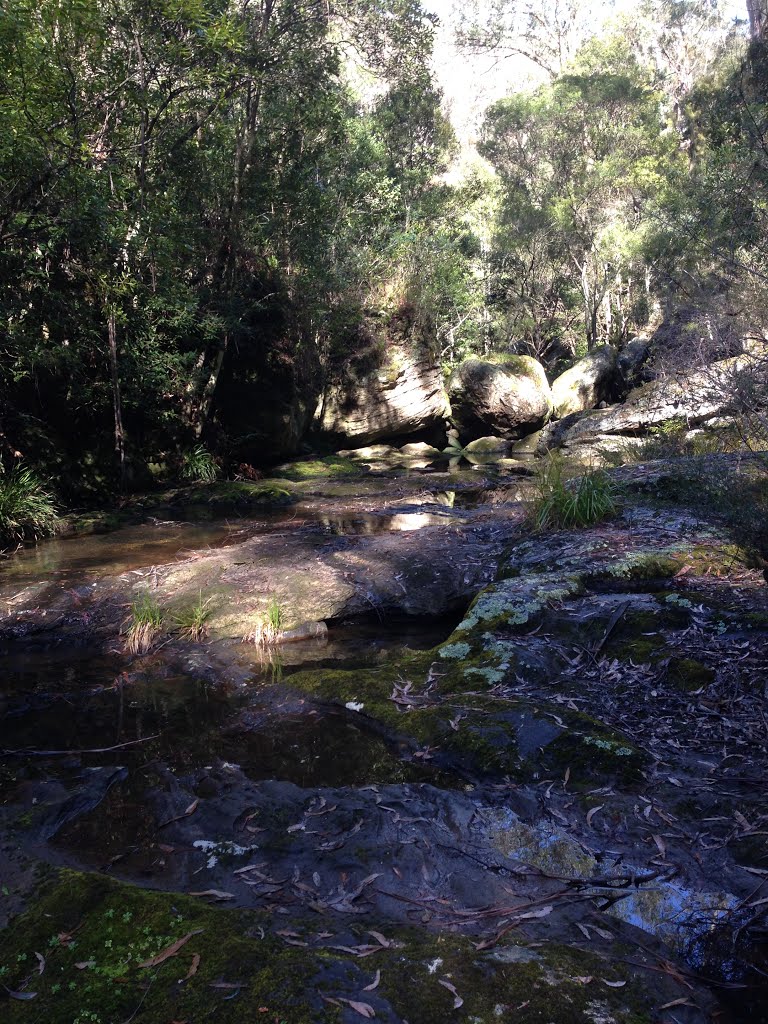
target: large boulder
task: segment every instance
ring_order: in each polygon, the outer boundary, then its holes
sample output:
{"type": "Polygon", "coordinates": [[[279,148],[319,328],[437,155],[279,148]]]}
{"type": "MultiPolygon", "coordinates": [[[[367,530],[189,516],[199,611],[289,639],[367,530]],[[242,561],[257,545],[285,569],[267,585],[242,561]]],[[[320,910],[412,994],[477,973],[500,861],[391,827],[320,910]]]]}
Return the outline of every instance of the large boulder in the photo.
{"type": "Polygon", "coordinates": [[[508,356],[496,360],[471,358],[461,363],[452,376],[448,387],[454,418],[463,439],[492,434],[513,439],[524,436],[542,427],[551,418],[553,407],[551,391],[543,367],[536,359],[526,356],[508,356]]]}
{"type": "Polygon", "coordinates": [[[556,378],[552,385],[552,397],[556,416],[561,418],[570,414],[594,408],[601,402],[610,398],[616,374],[617,351],[610,345],[605,345],[593,350],[556,378]]]}
{"type": "Polygon", "coordinates": [[[642,385],[651,379],[647,365],[650,358],[652,349],[650,340],[643,336],[637,336],[629,341],[624,348],[619,351],[616,362],[616,367],[619,384],[625,392],[642,385]]]}
{"type": "Polygon", "coordinates": [[[314,429],[319,434],[357,446],[364,446],[380,440],[438,431],[450,414],[450,406],[444,385],[434,338],[410,307],[404,307],[381,327],[370,320],[358,334],[358,349],[354,356],[343,361],[319,400],[315,416],[314,429]]]}

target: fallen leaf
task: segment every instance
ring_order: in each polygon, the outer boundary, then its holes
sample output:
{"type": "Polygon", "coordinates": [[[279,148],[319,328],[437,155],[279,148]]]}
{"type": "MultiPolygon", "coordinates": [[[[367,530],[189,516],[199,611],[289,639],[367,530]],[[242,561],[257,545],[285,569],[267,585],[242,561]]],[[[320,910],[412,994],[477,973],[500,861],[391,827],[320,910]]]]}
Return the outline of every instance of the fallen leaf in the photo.
{"type": "Polygon", "coordinates": [[[463,1004],[463,1000],[459,995],[456,989],[452,983],[445,979],[438,979],[439,984],[447,989],[450,993],[454,995],[454,1001],[453,1008],[456,1009],[460,1008],[463,1004]]]}
{"type": "Polygon", "coordinates": [[[598,805],[589,811],[586,816],[586,821],[588,826],[592,827],[591,824],[593,818],[599,811],[603,809],[604,805],[598,805]]]}
{"type": "Polygon", "coordinates": [[[210,897],[219,900],[226,900],[235,899],[234,894],[214,889],[207,889],[209,890],[190,892],[189,895],[200,897],[210,897]]]}
{"type": "Polygon", "coordinates": [[[157,966],[171,957],[175,956],[184,945],[194,936],[201,933],[204,929],[198,929],[187,934],[150,959],[137,965],[140,968],[145,968],[157,966]]]}
{"type": "Polygon", "coordinates": [[[672,1008],[678,1006],[694,1006],[696,1005],[687,998],[689,997],[680,997],[665,1004],[658,1009],[660,1011],[672,1008]]]}
{"type": "Polygon", "coordinates": [[[6,990],[11,998],[22,1001],[28,1001],[36,998],[37,994],[36,992],[23,992],[13,991],[7,988],[6,990]]]}
{"type": "Polygon", "coordinates": [[[158,825],[158,828],[162,828],[174,822],[179,821],[195,812],[199,804],[199,799],[195,799],[184,811],[183,813],[165,821],[158,825]]]}
{"type": "Polygon", "coordinates": [[[377,931],[371,930],[366,933],[373,937],[384,948],[390,948],[391,942],[381,933],[377,931]]]}
{"type": "Polygon", "coordinates": [[[196,974],[201,960],[201,957],[199,953],[193,954],[191,965],[184,979],[187,980],[196,974]]]}
{"type": "Polygon", "coordinates": [[[209,987],[217,989],[221,989],[234,990],[242,988],[242,983],[229,983],[222,981],[216,981],[218,982],[209,983],[209,987]]]}
{"type": "Polygon", "coordinates": [[[654,834],[652,837],[663,860],[666,856],[666,846],[660,835],[654,834]]]}
{"type": "Polygon", "coordinates": [[[376,1016],[374,1008],[367,1003],[341,998],[340,1001],[345,1003],[363,1017],[369,1019],[373,1018],[376,1016]]]}
{"type": "Polygon", "coordinates": [[[75,968],[79,970],[83,970],[94,966],[96,962],[94,959],[86,961],[75,963],[75,968]]]}
{"type": "Polygon", "coordinates": [[[625,981],[610,981],[606,979],[602,979],[605,985],[612,988],[620,988],[626,986],[627,982],[625,981]]]}
{"type": "Polygon", "coordinates": [[[553,905],[548,905],[536,911],[530,911],[516,916],[516,920],[521,921],[519,920],[539,919],[548,916],[554,909],[553,905]]]}
{"type": "Polygon", "coordinates": [[[380,982],[381,976],[381,971],[377,969],[374,979],[372,983],[362,989],[365,992],[372,991],[377,988],[380,982]]]}
{"type": "Polygon", "coordinates": [[[42,974],[44,972],[46,964],[45,958],[39,952],[35,952],[35,956],[38,961],[38,966],[39,974],[42,974]]]}
{"type": "Polygon", "coordinates": [[[683,788],[683,783],[678,779],[669,775],[668,781],[672,784],[680,788],[683,788]]]}

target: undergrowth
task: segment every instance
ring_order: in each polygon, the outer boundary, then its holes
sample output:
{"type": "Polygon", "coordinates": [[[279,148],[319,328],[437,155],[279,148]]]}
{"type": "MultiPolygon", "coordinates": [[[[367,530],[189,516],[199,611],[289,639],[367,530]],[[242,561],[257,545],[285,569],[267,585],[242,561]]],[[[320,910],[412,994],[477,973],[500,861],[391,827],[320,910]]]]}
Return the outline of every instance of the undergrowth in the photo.
{"type": "Polygon", "coordinates": [[[149,594],[144,593],[131,605],[131,613],[126,632],[126,648],[132,654],[141,654],[147,652],[162,629],[163,619],[163,613],[157,602],[149,594]]]}
{"type": "Polygon", "coordinates": [[[211,598],[203,599],[201,590],[197,602],[190,606],[179,609],[173,614],[173,621],[177,631],[185,640],[200,641],[206,633],[206,624],[212,613],[210,606],[211,598]]]}
{"type": "Polygon", "coordinates": [[[284,624],[283,610],[275,597],[271,598],[263,615],[257,623],[253,631],[245,636],[244,640],[261,647],[268,647],[277,643],[284,624]]]}
{"type": "Polygon", "coordinates": [[[199,444],[182,455],[181,474],[183,479],[208,483],[214,483],[219,477],[219,467],[214,457],[203,445],[199,444]]]}
{"type": "Polygon", "coordinates": [[[552,456],[540,471],[537,480],[536,492],[530,501],[528,516],[535,529],[539,531],[589,526],[618,513],[615,487],[603,471],[588,471],[576,480],[564,481],[562,460],[552,456]]]}
{"type": "Polygon", "coordinates": [[[54,498],[40,479],[27,467],[18,464],[9,473],[3,473],[0,467],[0,543],[20,543],[37,540],[54,533],[58,518],[54,498]]]}

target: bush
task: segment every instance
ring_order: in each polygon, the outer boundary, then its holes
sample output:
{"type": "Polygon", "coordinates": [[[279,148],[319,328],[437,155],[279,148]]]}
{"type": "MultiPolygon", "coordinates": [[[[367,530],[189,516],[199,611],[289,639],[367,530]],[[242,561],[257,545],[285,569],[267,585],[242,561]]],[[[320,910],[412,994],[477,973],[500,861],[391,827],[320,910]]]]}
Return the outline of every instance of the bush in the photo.
{"type": "Polygon", "coordinates": [[[174,624],[178,632],[183,638],[193,641],[200,641],[206,633],[206,624],[212,612],[210,608],[211,598],[204,600],[200,591],[198,600],[194,605],[180,609],[173,616],[174,624]]]}
{"type": "Polygon", "coordinates": [[[0,476],[0,543],[20,543],[37,540],[54,533],[58,518],[54,498],[37,476],[27,467],[17,465],[8,473],[0,476]]]}
{"type": "Polygon", "coordinates": [[[126,639],[126,647],[131,654],[141,654],[147,652],[162,628],[163,614],[158,604],[149,594],[144,593],[132,604],[126,639]]]}
{"type": "Polygon", "coordinates": [[[278,642],[284,623],[284,617],[282,609],[276,598],[272,597],[269,601],[266,610],[257,623],[255,629],[244,637],[244,641],[252,643],[260,647],[268,647],[278,642]]]}
{"type": "Polygon", "coordinates": [[[541,471],[538,478],[537,491],[531,502],[529,516],[536,530],[559,529],[589,526],[615,514],[618,510],[614,486],[605,473],[598,471],[585,472],[578,480],[564,481],[563,476],[563,463],[558,457],[552,457],[541,471]]]}
{"type": "Polygon", "coordinates": [[[219,475],[219,467],[213,455],[202,445],[198,445],[182,455],[181,474],[183,479],[208,483],[215,482],[219,475]]]}

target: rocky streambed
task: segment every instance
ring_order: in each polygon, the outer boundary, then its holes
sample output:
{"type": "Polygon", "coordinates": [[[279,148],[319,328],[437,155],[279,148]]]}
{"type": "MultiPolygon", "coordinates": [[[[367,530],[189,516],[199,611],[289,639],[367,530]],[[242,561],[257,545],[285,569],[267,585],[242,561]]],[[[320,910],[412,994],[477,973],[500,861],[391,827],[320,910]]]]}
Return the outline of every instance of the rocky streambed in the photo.
{"type": "Polygon", "coordinates": [[[275,480],[172,491],[125,510],[115,532],[63,539],[5,560],[0,578],[2,806],[0,985],[7,1020],[119,1024],[130,1021],[437,1021],[677,1022],[765,1020],[765,913],[768,908],[768,727],[765,716],[768,616],[765,581],[710,512],[659,500],[666,466],[619,471],[622,512],[590,529],[531,536],[523,502],[531,487],[524,468],[386,464],[375,451],[365,458],[316,461],[286,467],[275,480]],[[163,626],[146,653],[128,655],[124,636],[133,603],[148,593],[164,611],[163,626]],[[206,636],[194,643],[174,629],[174,613],[196,599],[207,603],[206,636]],[[245,641],[270,608],[279,608],[284,643],[265,649],[245,641]]]}

